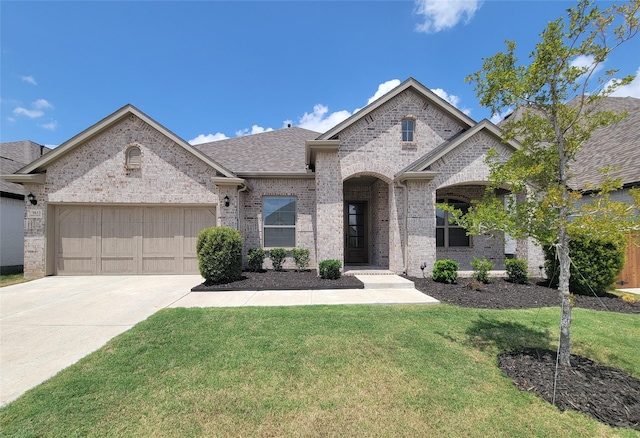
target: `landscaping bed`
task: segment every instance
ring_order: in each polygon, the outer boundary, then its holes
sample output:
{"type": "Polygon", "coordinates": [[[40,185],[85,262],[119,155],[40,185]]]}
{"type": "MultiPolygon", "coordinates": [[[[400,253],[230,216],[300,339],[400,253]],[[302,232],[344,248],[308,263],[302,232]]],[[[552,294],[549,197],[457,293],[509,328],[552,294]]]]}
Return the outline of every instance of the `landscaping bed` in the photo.
{"type": "Polygon", "coordinates": [[[364,288],[363,283],[354,276],[343,276],[336,280],[332,280],[320,278],[315,270],[296,271],[292,270],[278,271],[268,270],[258,272],[244,271],[240,279],[233,282],[221,284],[203,283],[192,288],[192,291],[202,292],[229,291],[234,291],[285,290],[333,289],[360,289],[364,288]]]}

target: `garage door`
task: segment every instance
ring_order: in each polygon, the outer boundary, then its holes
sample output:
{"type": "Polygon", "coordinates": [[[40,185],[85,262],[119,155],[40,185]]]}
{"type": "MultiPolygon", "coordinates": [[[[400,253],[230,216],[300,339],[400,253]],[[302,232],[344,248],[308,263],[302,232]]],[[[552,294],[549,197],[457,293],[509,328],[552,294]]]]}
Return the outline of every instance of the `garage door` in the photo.
{"type": "Polygon", "coordinates": [[[58,206],[55,211],[56,217],[56,258],[57,274],[62,275],[193,274],[199,274],[197,257],[195,251],[197,235],[204,228],[216,226],[215,208],[137,207],[58,206]]]}

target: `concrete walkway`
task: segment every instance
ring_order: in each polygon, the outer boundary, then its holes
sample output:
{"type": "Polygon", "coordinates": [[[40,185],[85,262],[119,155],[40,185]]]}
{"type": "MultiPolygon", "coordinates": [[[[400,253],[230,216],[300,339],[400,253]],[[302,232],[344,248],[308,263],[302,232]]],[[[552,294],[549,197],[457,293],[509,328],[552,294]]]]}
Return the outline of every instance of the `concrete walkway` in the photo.
{"type": "Polygon", "coordinates": [[[88,354],[100,348],[112,339],[163,308],[192,307],[280,306],[303,305],[356,304],[433,304],[439,302],[414,289],[412,282],[394,275],[374,275],[358,276],[366,285],[366,289],[332,290],[210,292],[190,292],[191,288],[203,282],[200,276],[131,276],[49,277],[25,283],[0,288],[0,405],[5,405],[88,354]]]}

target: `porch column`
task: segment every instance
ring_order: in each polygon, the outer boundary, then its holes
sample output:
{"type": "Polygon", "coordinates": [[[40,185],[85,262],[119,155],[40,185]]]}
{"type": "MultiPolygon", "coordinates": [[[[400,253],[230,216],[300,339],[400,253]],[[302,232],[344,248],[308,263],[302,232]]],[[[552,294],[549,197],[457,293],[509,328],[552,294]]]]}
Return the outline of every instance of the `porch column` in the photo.
{"type": "Polygon", "coordinates": [[[344,231],[343,214],[343,184],[337,147],[335,151],[318,151],[315,155],[316,188],[317,242],[316,254],[318,263],[328,259],[336,259],[344,263],[343,235],[344,231]]]}

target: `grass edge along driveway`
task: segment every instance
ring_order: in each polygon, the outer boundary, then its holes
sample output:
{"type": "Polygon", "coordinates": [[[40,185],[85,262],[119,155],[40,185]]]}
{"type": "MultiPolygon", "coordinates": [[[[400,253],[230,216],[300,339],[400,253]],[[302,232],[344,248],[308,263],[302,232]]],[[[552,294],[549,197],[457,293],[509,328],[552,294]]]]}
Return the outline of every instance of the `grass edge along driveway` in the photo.
{"type": "MultiPolygon", "coordinates": [[[[562,412],[531,394],[519,392],[497,367],[496,353],[523,347],[555,348],[559,313],[557,308],[494,311],[441,306],[331,306],[163,310],[0,410],[0,436],[479,436],[578,436],[640,436],[637,431],[612,428],[576,412],[562,412]]],[[[573,352],[640,377],[640,317],[632,315],[574,309],[573,352]]]]}

